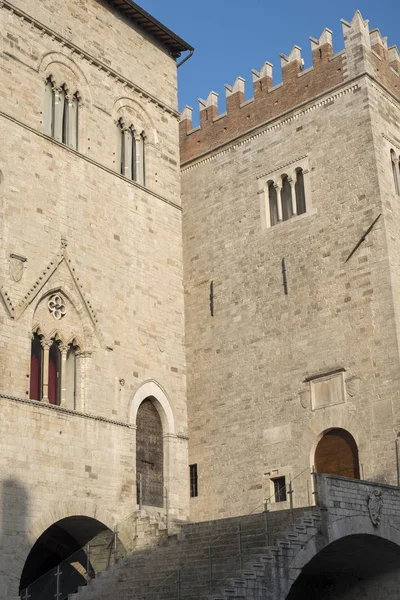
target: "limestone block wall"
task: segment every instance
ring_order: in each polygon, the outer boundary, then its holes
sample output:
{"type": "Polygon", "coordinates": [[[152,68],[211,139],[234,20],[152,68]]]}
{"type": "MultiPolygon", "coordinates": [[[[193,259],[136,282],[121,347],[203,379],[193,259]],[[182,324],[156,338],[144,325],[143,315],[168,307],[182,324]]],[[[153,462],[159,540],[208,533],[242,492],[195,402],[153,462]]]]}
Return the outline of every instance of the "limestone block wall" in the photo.
{"type": "MultiPolygon", "coordinates": [[[[382,211],[385,221],[385,230],[388,248],[391,283],[393,294],[393,301],[396,319],[397,337],[399,341],[400,313],[399,297],[400,291],[400,250],[397,232],[400,225],[398,209],[400,197],[396,192],[392,169],[391,155],[392,151],[398,159],[400,155],[400,105],[393,96],[376,84],[372,83],[370,87],[371,112],[373,127],[375,149],[380,191],[382,199],[382,211]]],[[[381,412],[381,420],[394,418],[395,422],[398,423],[399,399],[396,394],[392,403],[381,412]]],[[[397,164],[397,177],[400,182],[400,170],[397,164]]]]}
{"type": "Polygon", "coordinates": [[[98,520],[111,529],[136,508],[134,468],[135,444],[135,430],[126,424],[91,418],[32,402],[25,402],[2,398],[0,402],[1,416],[1,458],[0,462],[1,528],[0,544],[2,558],[0,564],[0,590],[3,598],[10,598],[17,595],[20,576],[26,559],[31,548],[41,534],[54,523],[69,516],[84,515],[98,520]]]}
{"type": "MultiPolygon", "coordinates": [[[[382,211],[372,124],[370,90],[366,79],[357,80],[275,120],[183,166],[184,249],[190,441],[189,462],[198,464],[199,497],[191,499],[191,518],[202,519],[248,512],[271,494],[271,476],[294,476],[313,465],[315,447],[323,432],[333,427],[345,428],[356,438],[363,478],[396,483],[395,430],[399,423],[392,409],[398,394],[398,354],[385,219],[379,219],[370,235],[347,263],[346,259],[362,235],[382,211]],[[266,184],[274,172],[291,174],[298,164],[308,173],[307,213],[268,228],[265,223],[266,184]],[[316,402],[313,378],[336,373],[342,378],[341,392],[325,404],[316,402]],[[213,281],[214,317],[210,313],[210,286],[213,281]],[[286,265],[287,296],[284,287],[282,258],[286,265]]],[[[307,504],[307,477],[300,486],[295,484],[295,503],[307,504]]]]}
{"type": "MultiPolygon", "coordinates": [[[[3,425],[1,482],[16,481],[7,495],[7,510],[12,510],[21,485],[27,498],[26,517],[16,513],[14,526],[33,543],[46,527],[72,514],[92,516],[104,514],[104,523],[110,526],[136,507],[136,415],[141,401],[150,396],[161,417],[165,485],[168,490],[171,517],[185,518],[187,514],[187,431],[182,266],[181,211],[179,204],[178,131],[176,109],[176,67],[174,59],[162,48],[111,11],[108,4],[96,1],[0,3],[0,138],[0,365],[1,421],[3,425]],[[76,400],[70,411],[29,401],[31,333],[37,328],[48,336],[75,334],[79,338],[76,375],[76,400]],[[44,135],[44,83],[51,74],[59,85],[66,82],[81,93],[78,147],[76,151],[44,135]],[[146,133],[146,186],[142,186],[119,175],[116,164],[118,116],[126,115],[146,133]],[[62,295],[67,313],[59,322],[49,313],[48,300],[54,292],[62,295]]],[[[7,548],[15,549],[19,540],[7,538],[7,548]]],[[[22,572],[13,569],[14,588],[22,572]]],[[[20,553],[20,568],[27,556],[20,553]]]]}

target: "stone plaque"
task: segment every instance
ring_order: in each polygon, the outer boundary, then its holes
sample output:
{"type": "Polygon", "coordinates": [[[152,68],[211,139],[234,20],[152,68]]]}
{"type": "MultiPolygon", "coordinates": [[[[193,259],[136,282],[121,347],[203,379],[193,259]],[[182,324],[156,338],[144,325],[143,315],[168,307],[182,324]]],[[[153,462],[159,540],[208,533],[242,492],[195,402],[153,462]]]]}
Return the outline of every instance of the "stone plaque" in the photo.
{"type": "Polygon", "coordinates": [[[340,372],[338,373],[330,374],[311,380],[311,398],[312,410],[315,410],[343,403],[345,402],[345,395],[344,372],[340,372]]]}

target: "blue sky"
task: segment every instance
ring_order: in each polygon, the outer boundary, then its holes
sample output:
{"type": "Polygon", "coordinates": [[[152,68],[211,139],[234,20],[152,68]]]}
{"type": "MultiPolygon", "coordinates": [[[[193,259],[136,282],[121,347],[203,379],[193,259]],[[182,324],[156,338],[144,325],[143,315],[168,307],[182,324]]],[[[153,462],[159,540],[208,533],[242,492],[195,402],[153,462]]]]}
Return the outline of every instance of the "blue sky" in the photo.
{"type": "Polygon", "coordinates": [[[279,53],[288,54],[294,44],[301,46],[306,68],[311,65],[311,57],[309,36],[319,37],[324,27],[331,29],[334,35],[334,52],[339,51],[344,47],[340,19],[350,20],[358,8],[364,18],[370,20],[370,29],[379,28],[383,36],[387,36],[389,45],[400,45],[400,2],[396,0],[335,0],[331,3],[324,0],[291,0],[272,2],[265,0],[136,0],[138,4],[157,18],[195,48],[194,56],[179,69],[179,109],[187,104],[193,107],[195,120],[198,108],[198,97],[206,98],[211,89],[219,93],[220,112],[224,111],[225,83],[232,85],[238,75],[246,79],[246,98],[252,97],[251,68],[258,70],[266,60],[274,64],[274,83],[279,83],[281,74],[279,53]]]}

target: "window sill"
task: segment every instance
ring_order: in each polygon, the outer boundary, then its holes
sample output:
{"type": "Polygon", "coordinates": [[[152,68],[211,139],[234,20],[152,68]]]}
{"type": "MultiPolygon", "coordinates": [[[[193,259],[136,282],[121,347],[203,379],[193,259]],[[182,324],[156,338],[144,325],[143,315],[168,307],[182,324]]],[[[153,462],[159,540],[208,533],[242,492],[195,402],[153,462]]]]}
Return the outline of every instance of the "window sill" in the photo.
{"type": "Polygon", "coordinates": [[[287,226],[290,224],[292,224],[300,222],[308,217],[309,217],[313,216],[317,214],[315,210],[312,210],[307,212],[300,215],[296,215],[296,216],[286,220],[282,221],[270,226],[265,226],[264,231],[276,230],[275,229],[279,230],[283,227],[287,226]]]}

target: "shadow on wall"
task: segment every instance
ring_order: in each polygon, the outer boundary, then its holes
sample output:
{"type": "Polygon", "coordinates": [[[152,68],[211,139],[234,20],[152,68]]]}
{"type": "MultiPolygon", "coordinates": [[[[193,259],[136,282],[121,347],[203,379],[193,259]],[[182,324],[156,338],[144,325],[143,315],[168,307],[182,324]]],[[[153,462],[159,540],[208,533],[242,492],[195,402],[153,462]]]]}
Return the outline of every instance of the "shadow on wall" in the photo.
{"type": "Polygon", "coordinates": [[[17,554],[20,548],[25,548],[28,546],[27,531],[27,527],[29,507],[29,494],[23,484],[16,479],[10,478],[2,480],[0,485],[1,503],[1,513],[0,517],[1,523],[0,550],[0,598],[11,600],[18,597],[18,593],[20,573],[18,569],[18,558],[17,554]]]}

